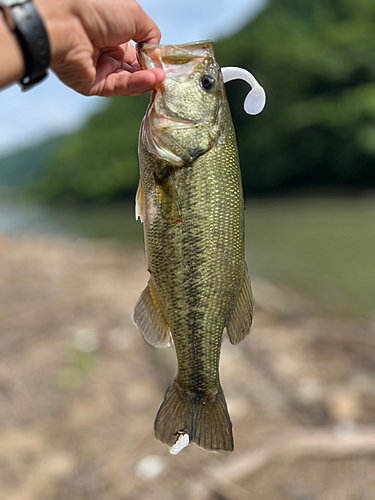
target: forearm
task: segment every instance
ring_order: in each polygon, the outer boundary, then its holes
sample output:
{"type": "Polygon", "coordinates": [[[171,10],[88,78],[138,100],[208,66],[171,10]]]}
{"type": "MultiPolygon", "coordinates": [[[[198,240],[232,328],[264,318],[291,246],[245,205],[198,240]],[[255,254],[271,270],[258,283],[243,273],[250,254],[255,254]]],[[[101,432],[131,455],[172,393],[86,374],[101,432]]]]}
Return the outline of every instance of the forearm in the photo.
{"type": "Polygon", "coordinates": [[[23,54],[16,36],[10,29],[5,20],[2,12],[0,10],[0,69],[1,67],[0,76],[0,88],[4,87],[22,78],[25,72],[25,64],[23,54]]]}

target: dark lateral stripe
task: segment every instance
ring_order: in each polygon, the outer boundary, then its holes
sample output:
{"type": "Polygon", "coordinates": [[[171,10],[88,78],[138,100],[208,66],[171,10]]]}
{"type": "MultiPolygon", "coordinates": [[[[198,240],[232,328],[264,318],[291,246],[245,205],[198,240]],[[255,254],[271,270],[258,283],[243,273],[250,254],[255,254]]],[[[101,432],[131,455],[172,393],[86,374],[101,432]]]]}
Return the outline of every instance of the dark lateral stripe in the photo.
{"type": "MultiPolygon", "coordinates": [[[[190,340],[190,346],[189,358],[190,375],[192,387],[198,390],[204,381],[202,380],[205,369],[203,356],[204,346],[203,313],[198,309],[203,286],[202,281],[202,274],[204,243],[202,239],[202,230],[199,226],[200,222],[196,217],[193,221],[189,221],[183,229],[183,254],[187,256],[189,264],[185,278],[185,283],[184,287],[187,300],[188,312],[187,320],[189,331],[188,335],[190,340]]],[[[189,187],[187,195],[188,204],[187,210],[190,214],[194,213],[196,206],[196,197],[197,193],[196,186],[192,183],[187,183],[189,187]]]]}

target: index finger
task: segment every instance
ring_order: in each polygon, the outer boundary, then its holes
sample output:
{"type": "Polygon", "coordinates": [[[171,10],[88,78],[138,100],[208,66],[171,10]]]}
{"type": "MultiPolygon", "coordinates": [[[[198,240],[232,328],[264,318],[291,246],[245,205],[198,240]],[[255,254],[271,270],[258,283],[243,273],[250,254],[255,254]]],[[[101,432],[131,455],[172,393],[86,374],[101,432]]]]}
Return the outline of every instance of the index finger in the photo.
{"type": "Polygon", "coordinates": [[[133,39],[136,43],[144,41],[155,44],[159,44],[161,36],[160,30],[156,24],[143,10],[136,0],[116,0],[105,2],[102,0],[91,0],[88,2],[84,0],[70,0],[75,2],[74,8],[77,15],[81,21],[90,39],[98,48],[119,46],[133,39]]]}
{"type": "Polygon", "coordinates": [[[146,42],[152,44],[160,44],[161,34],[160,30],[156,24],[144,11],[140,5],[136,1],[133,4],[133,11],[132,11],[134,22],[135,20],[134,33],[132,39],[136,42],[146,42]]]}

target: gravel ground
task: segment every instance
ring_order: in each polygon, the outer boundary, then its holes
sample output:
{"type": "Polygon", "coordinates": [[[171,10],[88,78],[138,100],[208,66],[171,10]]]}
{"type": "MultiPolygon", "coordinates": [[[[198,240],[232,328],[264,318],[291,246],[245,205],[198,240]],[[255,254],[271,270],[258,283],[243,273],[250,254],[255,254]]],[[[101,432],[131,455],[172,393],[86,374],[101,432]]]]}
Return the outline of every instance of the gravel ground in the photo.
{"type": "Polygon", "coordinates": [[[252,335],[240,344],[232,347],[224,338],[222,353],[221,377],[234,427],[235,451],[230,455],[209,453],[192,445],[175,457],[153,437],[153,423],[158,407],[175,372],[175,359],[172,349],[156,349],[146,344],[130,319],[134,306],[148,279],[144,257],[115,242],[49,237],[36,234],[0,237],[0,498],[5,500],[221,500],[269,499],[276,500],[375,500],[375,335],[371,326],[322,316],[291,291],[279,289],[259,278],[254,279],[258,307],[252,335]]]}

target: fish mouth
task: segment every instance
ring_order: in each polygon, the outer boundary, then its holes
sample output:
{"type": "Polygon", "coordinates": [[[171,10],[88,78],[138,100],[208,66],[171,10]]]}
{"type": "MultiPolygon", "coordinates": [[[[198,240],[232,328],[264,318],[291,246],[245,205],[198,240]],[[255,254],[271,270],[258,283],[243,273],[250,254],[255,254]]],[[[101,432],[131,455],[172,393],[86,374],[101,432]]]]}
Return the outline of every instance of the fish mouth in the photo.
{"type": "Polygon", "coordinates": [[[145,43],[141,43],[137,44],[137,56],[142,69],[160,68],[168,73],[171,69],[176,71],[176,65],[184,65],[184,74],[187,70],[186,65],[192,66],[192,70],[204,57],[210,56],[214,57],[214,47],[213,42],[209,40],[200,41],[177,45],[156,45],[145,43]],[[170,65],[175,66],[174,68],[169,68],[170,65]]]}
{"type": "MultiPolygon", "coordinates": [[[[154,88],[151,100],[141,130],[141,138],[149,152],[169,163],[179,166],[189,163],[204,152],[207,148],[193,148],[180,143],[184,131],[192,131],[190,136],[194,137],[194,131],[197,127],[206,128],[204,124],[199,124],[200,120],[190,113],[183,113],[175,106],[177,99],[175,94],[169,94],[175,83],[183,84],[195,78],[196,72],[206,65],[207,60],[214,60],[214,44],[210,41],[201,41],[178,45],[155,45],[141,42],[137,46],[137,54],[140,65],[144,70],[156,68],[162,69],[166,74],[165,80],[154,88]]],[[[205,135],[209,136],[211,131],[205,131],[205,135]]]]}

